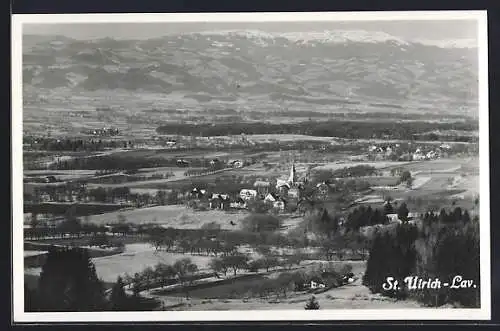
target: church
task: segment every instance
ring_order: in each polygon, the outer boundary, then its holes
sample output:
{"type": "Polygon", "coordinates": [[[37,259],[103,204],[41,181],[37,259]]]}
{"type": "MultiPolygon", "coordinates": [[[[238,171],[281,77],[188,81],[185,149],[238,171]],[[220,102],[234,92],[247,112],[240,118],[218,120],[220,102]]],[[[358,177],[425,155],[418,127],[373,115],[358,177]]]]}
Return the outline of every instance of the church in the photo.
{"type": "Polygon", "coordinates": [[[299,181],[295,165],[296,164],[292,163],[289,176],[287,180],[281,179],[277,179],[276,190],[281,196],[286,196],[290,198],[299,198],[300,193],[300,189],[304,181],[299,181]]]}

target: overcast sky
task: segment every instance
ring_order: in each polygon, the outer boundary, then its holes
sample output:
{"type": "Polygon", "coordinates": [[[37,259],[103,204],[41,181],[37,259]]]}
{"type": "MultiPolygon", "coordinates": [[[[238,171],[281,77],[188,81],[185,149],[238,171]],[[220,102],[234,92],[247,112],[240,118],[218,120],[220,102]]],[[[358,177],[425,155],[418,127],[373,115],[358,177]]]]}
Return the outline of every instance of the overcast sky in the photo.
{"type": "Polygon", "coordinates": [[[399,21],[331,22],[296,22],[290,23],[286,22],[246,23],[217,23],[211,22],[187,23],[88,23],[68,24],[64,23],[52,24],[23,24],[23,34],[62,35],[78,39],[90,39],[106,37],[132,39],[141,39],[159,37],[172,33],[193,32],[240,29],[261,30],[267,32],[299,32],[333,30],[337,29],[377,31],[384,32],[394,36],[408,40],[418,39],[439,40],[468,39],[477,39],[477,22],[472,20],[406,21],[399,21]]]}

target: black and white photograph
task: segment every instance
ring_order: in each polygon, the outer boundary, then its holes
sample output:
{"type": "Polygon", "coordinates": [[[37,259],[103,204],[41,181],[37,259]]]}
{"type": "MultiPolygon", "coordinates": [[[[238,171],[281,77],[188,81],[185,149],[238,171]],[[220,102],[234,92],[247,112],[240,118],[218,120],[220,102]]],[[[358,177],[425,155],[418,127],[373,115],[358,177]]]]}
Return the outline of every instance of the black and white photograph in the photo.
{"type": "Polygon", "coordinates": [[[13,15],[12,93],[14,319],[23,322],[64,321],[381,320],[482,320],[490,318],[490,261],[488,91],[486,12],[435,12],[279,13],[13,15]]]}

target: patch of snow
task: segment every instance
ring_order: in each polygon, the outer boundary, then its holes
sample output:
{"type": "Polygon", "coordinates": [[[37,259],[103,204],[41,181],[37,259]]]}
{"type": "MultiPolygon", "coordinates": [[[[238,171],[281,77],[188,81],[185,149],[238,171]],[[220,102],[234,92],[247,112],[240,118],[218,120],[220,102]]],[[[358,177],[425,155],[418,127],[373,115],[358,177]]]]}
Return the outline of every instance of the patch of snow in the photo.
{"type": "Polygon", "coordinates": [[[431,178],[432,177],[416,177],[413,182],[412,185],[412,189],[417,189],[421,187],[428,182],[431,178]]]}

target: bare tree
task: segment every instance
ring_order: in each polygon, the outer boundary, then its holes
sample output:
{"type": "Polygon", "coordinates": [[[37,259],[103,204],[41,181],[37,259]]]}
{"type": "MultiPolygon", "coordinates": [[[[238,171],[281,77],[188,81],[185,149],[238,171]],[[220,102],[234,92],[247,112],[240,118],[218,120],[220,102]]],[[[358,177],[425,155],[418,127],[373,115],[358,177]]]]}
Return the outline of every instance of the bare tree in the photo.
{"type": "Polygon", "coordinates": [[[197,264],[192,263],[191,258],[185,258],[178,260],[174,263],[173,267],[176,273],[176,275],[181,285],[185,290],[187,300],[189,297],[189,287],[192,282],[192,277],[198,270],[197,264]]]}

